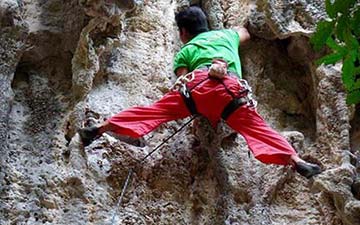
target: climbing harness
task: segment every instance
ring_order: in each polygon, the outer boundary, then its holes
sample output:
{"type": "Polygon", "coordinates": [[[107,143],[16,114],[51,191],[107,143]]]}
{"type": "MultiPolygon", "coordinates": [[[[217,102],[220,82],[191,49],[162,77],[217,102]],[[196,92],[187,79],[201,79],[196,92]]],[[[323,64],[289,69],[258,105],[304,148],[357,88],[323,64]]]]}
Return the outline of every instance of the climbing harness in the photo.
{"type": "Polygon", "coordinates": [[[114,209],[114,212],[112,217],[111,224],[114,224],[116,212],[119,207],[121,204],[126,190],[132,175],[138,166],[142,165],[148,157],[152,155],[153,153],[159,149],[169,140],[183,129],[194,120],[197,116],[195,115],[184,124],[171,135],[168,137],[157,146],[149,153],[140,160],[138,161],[138,165],[133,168],[130,168],[126,179],[121,192],[120,196],[114,209]]]}
{"type": "Polygon", "coordinates": [[[235,111],[240,107],[246,104],[247,106],[252,108],[256,108],[257,102],[252,96],[252,90],[248,82],[244,79],[237,79],[238,82],[241,88],[238,94],[241,97],[236,97],[227,87],[222,80],[223,77],[227,75],[237,77],[237,75],[227,71],[227,64],[221,60],[216,59],[210,67],[204,67],[197,70],[208,70],[209,76],[196,84],[190,89],[188,88],[187,83],[193,81],[195,77],[196,70],[181,76],[177,79],[171,90],[180,92],[188,109],[194,116],[199,114],[197,110],[195,102],[191,94],[191,91],[203,82],[209,79],[217,79],[221,83],[222,83],[227,92],[231,95],[233,99],[225,106],[221,115],[221,119],[225,120],[235,111]]]}
{"type": "Polygon", "coordinates": [[[246,104],[249,107],[256,108],[257,104],[257,102],[252,96],[252,89],[246,80],[242,79],[238,79],[238,84],[242,87],[239,93],[239,97],[234,97],[233,95],[233,98],[225,107],[221,115],[222,120],[227,120],[228,117],[235,111],[240,107],[246,104]]]}

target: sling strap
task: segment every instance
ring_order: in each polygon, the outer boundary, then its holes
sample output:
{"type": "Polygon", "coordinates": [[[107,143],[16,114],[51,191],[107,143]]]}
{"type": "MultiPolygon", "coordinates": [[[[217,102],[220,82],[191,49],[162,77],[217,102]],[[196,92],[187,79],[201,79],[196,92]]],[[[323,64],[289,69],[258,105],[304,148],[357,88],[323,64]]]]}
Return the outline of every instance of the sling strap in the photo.
{"type": "Polygon", "coordinates": [[[234,98],[227,104],[223,110],[221,117],[223,120],[227,120],[228,117],[235,111],[240,107],[248,103],[250,100],[246,95],[245,97],[235,98],[234,98]]]}
{"type": "MultiPolygon", "coordinates": [[[[200,114],[198,113],[196,105],[191,93],[192,90],[202,83],[209,79],[208,75],[205,79],[204,79],[200,81],[196,84],[193,87],[189,88],[186,83],[192,81],[194,78],[194,72],[191,73],[193,74],[191,79],[185,80],[180,77],[177,79],[181,82],[179,86],[180,86],[180,90],[179,90],[188,109],[191,113],[192,115],[196,115],[200,114]]],[[[186,75],[183,76],[187,76],[187,73],[186,75]]]]}
{"type": "Polygon", "coordinates": [[[188,109],[191,113],[193,115],[197,115],[198,113],[195,102],[192,97],[191,92],[186,85],[184,85],[180,92],[186,105],[188,109]]]}
{"type": "MultiPolygon", "coordinates": [[[[243,79],[238,80],[239,85],[243,88],[238,93],[240,97],[235,97],[232,93],[227,87],[222,80],[220,81],[223,85],[227,92],[231,95],[233,99],[225,106],[221,115],[222,120],[227,120],[230,115],[240,107],[246,104],[251,107],[256,107],[256,102],[252,97],[252,90],[247,81],[243,79]]],[[[230,75],[229,72],[228,75],[230,75]]]]}

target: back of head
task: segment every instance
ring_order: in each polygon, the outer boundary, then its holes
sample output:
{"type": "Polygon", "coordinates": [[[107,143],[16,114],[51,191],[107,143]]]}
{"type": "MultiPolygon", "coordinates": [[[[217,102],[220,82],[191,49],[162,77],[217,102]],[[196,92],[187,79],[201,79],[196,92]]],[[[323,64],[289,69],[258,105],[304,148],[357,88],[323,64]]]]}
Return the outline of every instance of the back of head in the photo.
{"type": "Polygon", "coordinates": [[[179,29],[185,28],[188,33],[194,36],[200,33],[205,32],[209,30],[206,16],[202,9],[196,6],[192,6],[176,14],[175,17],[176,22],[179,29]]]}

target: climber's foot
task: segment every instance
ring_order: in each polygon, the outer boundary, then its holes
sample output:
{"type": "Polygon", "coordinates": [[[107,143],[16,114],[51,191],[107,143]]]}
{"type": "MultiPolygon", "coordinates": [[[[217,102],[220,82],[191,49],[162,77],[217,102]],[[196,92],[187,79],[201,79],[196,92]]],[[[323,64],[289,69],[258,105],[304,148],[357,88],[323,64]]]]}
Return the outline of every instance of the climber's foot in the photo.
{"type": "Polygon", "coordinates": [[[322,171],[320,167],[318,165],[306,162],[298,162],[295,164],[295,168],[298,173],[303,176],[309,179],[315,175],[320,174],[322,171]]]}
{"type": "Polygon", "coordinates": [[[82,141],[84,146],[88,146],[90,144],[99,136],[98,134],[99,128],[95,126],[91,126],[93,127],[86,127],[78,130],[78,132],[82,141]]]}

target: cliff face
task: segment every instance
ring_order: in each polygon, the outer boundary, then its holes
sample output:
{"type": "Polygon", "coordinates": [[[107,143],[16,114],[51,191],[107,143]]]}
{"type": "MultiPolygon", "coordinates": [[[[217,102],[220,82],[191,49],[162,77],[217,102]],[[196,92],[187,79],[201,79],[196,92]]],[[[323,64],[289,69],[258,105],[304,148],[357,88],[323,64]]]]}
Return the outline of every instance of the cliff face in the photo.
{"type": "Polygon", "coordinates": [[[172,72],[172,59],[180,45],[173,14],[189,1],[149,0],[141,1],[89,0],[71,1],[49,0],[23,1],[5,0],[0,3],[0,93],[0,145],[1,149],[0,170],[0,224],[110,224],[114,214],[116,224],[279,224],[344,224],[349,225],[360,224],[359,160],[355,157],[360,145],[360,110],[346,105],[339,66],[317,68],[313,63],[316,56],[308,42],[308,37],[314,30],[316,22],[325,16],[323,1],[207,0],[190,2],[201,4],[208,14],[212,29],[230,28],[248,22],[253,41],[240,49],[244,75],[252,87],[259,103],[258,111],[272,126],[286,137],[303,158],[320,164],[325,171],[313,180],[306,180],[293,172],[290,168],[262,164],[249,155],[245,141],[222,122],[214,131],[204,119],[198,119],[152,155],[134,174],[120,207],[115,206],[129,169],[187,120],[175,121],[163,125],[140,141],[120,140],[106,134],[85,149],[81,145],[76,129],[85,125],[100,122],[121,110],[136,105],[148,105],[167,92],[175,78],[172,72]]]}

